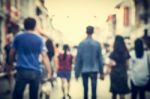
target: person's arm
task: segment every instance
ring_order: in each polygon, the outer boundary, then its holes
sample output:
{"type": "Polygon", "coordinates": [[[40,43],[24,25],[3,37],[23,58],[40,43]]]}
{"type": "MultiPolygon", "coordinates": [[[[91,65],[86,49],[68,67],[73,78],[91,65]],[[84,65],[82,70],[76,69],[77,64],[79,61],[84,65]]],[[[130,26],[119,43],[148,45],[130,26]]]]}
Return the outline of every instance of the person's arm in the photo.
{"type": "Polygon", "coordinates": [[[117,65],[116,64],[114,60],[110,59],[109,60],[107,64],[105,64],[107,68],[106,67],[106,71],[105,75],[110,74],[112,67],[113,66],[117,65]]]}
{"type": "Polygon", "coordinates": [[[9,54],[9,65],[12,66],[13,66],[13,64],[16,59],[16,53],[18,46],[18,42],[17,44],[18,40],[18,35],[14,38],[14,42],[13,40],[9,54]]]}
{"type": "Polygon", "coordinates": [[[3,58],[4,63],[6,64],[6,60],[5,60],[7,56],[6,53],[7,55],[6,49],[6,45],[4,48],[4,51],[2,52],[3,58]]]}
{"type": "Polygon", "coordinates": [[[99,43],[98,42],[99,46],[98,52],[97,56],[98,54],[99,66],[100,78],[101,79],[103,80],[104,78],[103,68],[104,64],[103,59],[101,47],[99,43]]]}
{"type": "Polygon", "coordinates": [[[59,55],[55,57],[55,71],[58,72],[59,68],[59,60],[60,56],[59,55]]]}
{"type": "Polygon", "coordinates": [[[130,59],[126,60],[126,66],[128,67],[126,67],[128,71],[129,69],[129,60],[130,59]]]}
{"type": "Polygon", "coordinates": [[[42,58],[42,61],[44,65],[47,70],[48,73],[47,78],[48,79],[52,78],[51,77],[51,71],[50,66],[51,68],[48,56],[46,52],[44,50],[41,54],[42,58]]]}
{"type": "Polygon", "coordinates": [[[76,79],[78,79],[81,73],[82,65],[82,61],[81,57],[82,59],[81,54],[82,54],[80,46],[80,44],[77,50],[77,55],[75,61],[75,69],[74,67],[75,71],[75,75],[76,79]]]}
{"type": "Polygon", "coordinates": [[[16,53],[16,49],[15,48],[11,48],[9,55],[9,62],[10,64],[9,65],[13,66],[13,61],[14,63],[16,53]]]}
{"type": "Polygon", "coordinates": [[[128,71],[129,67],[129,61],[131,58],[130,53],[128,53],[126,61],[126,65],[128,67],[126,67],[128,71]]]}

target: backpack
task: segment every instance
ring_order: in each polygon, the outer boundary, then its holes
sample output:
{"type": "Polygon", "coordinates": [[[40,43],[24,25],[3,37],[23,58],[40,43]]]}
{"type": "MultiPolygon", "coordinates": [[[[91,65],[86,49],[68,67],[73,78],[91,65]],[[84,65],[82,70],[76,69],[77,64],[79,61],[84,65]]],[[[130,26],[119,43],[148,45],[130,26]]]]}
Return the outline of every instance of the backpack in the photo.
{"type": "Polygon", "coordinates": [[[134,84],[135,85],[139,86],[143,86],[147,85],[147,84],[149,81],[149,73],[147,63],[147,58],[146,60],[147,56],[147,52],[146,54],[145,52],[143,58],[139,59],[140,58],[136,58],[135,54],[132,58],[132,55],[131,58],[129,62],[130,65],[129,70],[129,76],[134,84]]]}

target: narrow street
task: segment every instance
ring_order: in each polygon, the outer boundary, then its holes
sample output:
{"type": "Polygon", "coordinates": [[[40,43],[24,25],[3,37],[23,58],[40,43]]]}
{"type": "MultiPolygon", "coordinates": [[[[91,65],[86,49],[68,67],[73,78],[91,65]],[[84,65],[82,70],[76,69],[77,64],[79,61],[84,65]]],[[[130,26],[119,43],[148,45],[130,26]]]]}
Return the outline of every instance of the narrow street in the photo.
{"type": "MultiPolygon", "coordinates": [[[[109,84],[110,86],[109,80],[109,76],[105,77],[105,80],[103,81],[99,79],[98,82],[97,96],[98,98],[96,99],[111,99],[111,93],[109,91],[109,84]]],[[[83,93],[82,82],[81,78],[77,81],[73,78],[72,77],[71,84],[70,94],[72,97],[72,99],[83,99],[83,93]]],[[[50,99],[62,99],[61,83],[59,77],[57,81],[55,84],[55,86],[52,90],[51,97],[50,99]]],[[[146,93],[147,98],[145,99],[149,99],[150,97],[150,93],[146,93]]],[[[89,99],[92,99],[90,98],[91,96],[91,87],[89,90],[89,99]]],[[[24,99],[28,99],[28,93],[26,90],[25,94],[26,98],[24,99]]],[[[130,94],[128,94],[127,96],[126,94],[126,99],[130,99],[130,94]]],[[[90,87],[90,82],[89,85],[90,87]]],[[[67,99],[69,99],[68,97],[67,99]]]]}
{"type": "MultiPolygon", "coordinates": [[[[98,81],[97,94],[98,98],[96,99],[109,99],[111,98],[111,94],[109,92],[109,77],[106,77],[104,81],[103,81],[99,79],[98,81]]],[[[76,79],[72,78],[71,81],[71,85],[70,94],[72,97],[72,99],[83,99],[83,93],[82,82],[81,77],[77,82],[76,79]]],[[[61,83],[60,79],[58,78],[56,83],[55,81],[55,86],[52,90],[51,97],[50,99],[62,99],[61,83]]],[[[25,99],[29,99],[28,96],[28,91],[25,91],[25,99]]],[[[89,88],[89,99],[90,99],[91,95],[91,88],[89,88]]],[[[90,85],[90,79],[89,81],[89,87],[90,85]]],[[[129,95],[127,96],[128,98],[126,99],[129,99],[129,95]]]]}
{"type": "MultiPolygon", "coordinates": [[[[100,80],[98,80],[97,95],[98,98],[96,99],[111,99],[111,93],[109,91],[109,76],[106,76],[104,81],[100,80]]],[[[73,77],[71,80],[71,85],[70,94],[72,98],[73,99],[83,99],[83,93],[82,82],[81,77],[77,82],[73,77]]],[[[57,82],[53,83],[55,84],[55,86],[52,90],[51,96],[50,99],[62,99],[61,83],[59,78],[58,77],[57,82]]],[[[0,85],[2,85],[3,82],[3,86],[1,86],[0,87],[2,90],[3,88],[3,92],[7,92],[5,91],[9,89],[8,87],[8,83],[6,79],[2,81],[1,80],[0,85]]],[[[7,93],[3,94],[5,93],[1,94],[0,95],[0,99],[11,99],[11,95],[7,93]]],[[[23,99],[29,99],[28,88],[27,86],[26,89],[24,93],[24,97],[26,97],[23,99]]],[[[146,95],[146,99],[150,99],[150,93],[147,92],[146,95]]],[[[91,87],[89,90],[89,99],[90,99],[91,95],[91,87]]],[[[126,99],[130,99],[130,94],[128,94],[127,96],[126,94],[126,99]]],[[[44,95],[43,98],[41,99],[44,99],[44,95]]],[[[89,84],[90,86],[90,83],[89,84]]]]}
{"type": "MultiPolygon", "coordinates": [[[[98,98],[96,99],[109,99],[111,98],[111,94],[109,92],[109,79],[107,76],[104,81],[103,81],[99,79],[98,81],[97,94],[98,98]]],[[[80,77],[79,81],[77,81],[74,79],[72,79],[71,84],[71,89],[70,94],[71,92],[72,99],[83,99],[83,94],[82,81],[80,77]]],[[[58,82],[53,92],[52,93],[51,99],[61,99],[62,96],[61,91],[61,84],[59,80],[58,81],[58,82]],[[58,93],[59,93],[59,95],[55,94],[58,93]]],[[[89,99],[90,99],[91,95],[91,88],[89,88],[89,99]]],[[[90,83],[89,81],[89,85],[90,87],[90,83]]]]}
{"type": "MultiPolygon", "coordinates": [[[[121,85],[112,88],[114,93],[122,93],[122,90],[128,91],[126,71],[131,71],[131,75],[128,78],[132,78],[133,84],[132,90],[140,90],[140,96],[146,84],[150,79],[150,0],[0,0],[0,99],[12,99],[12,95],[15,83],[16,70],[20,76],[19,80],[25,82],[31,82],[30,85],[36,85],[31,88],[33,97],[38,97],[38,93],[34,91],[39,83],[40,75],[39,71],[42,71],[44,75],[49,74],[47,77],[50,79],[50,74],[57,71],[59,77],[70,79],[70,73],[73,69],[77,72],[85,73],[86,77],[83,77],[86,86],[87,77],[92,74],[93,82],[97,76],[96,72],[102,71],[101,65],[106,64],[111,68],[111,77],[114,78],[111,82],[112,85],[121,85]],[[46,67],[46,71],[41,67],[42,65],[46,67]],[[11,80],[8,78],[15,76],[11,80]],[[112,72],[114,69],[114,75],[112,72]]],[[[109,75],[107,75],[103,81],[98,78],[97,85],[97,99],[111,99],[109,75]]],[[[73,74],[71,80],[71,86],[70,91],[71,99],[83,99],[83,86],[81,76],[77,81],[73,74]]],[[[62,99],[63,95],[61,88],[61,79],[57,78],[51,91],[50,95],[50,99],[62,99]]],[[[24,92],[24,99],[29,99],[29,83],[24,92]]],[[[131,92],[125,96],[125,99],[131,99],[131,92]]],[[[150,91],[146,93],[146,99],[150,99],[150,91]]],[[[91,99],[91,88],[88,91],[89,95],[87,99],[91,99]]],[[[20,82],[16,84],[22,86],[25,84],[20,82]]],[[[91,87],[91,83],[89,78],[89,86],[91,87]]],[[[17,96],[14,99],[22,99],[17,96]]],[[[41,99],[47,99],[44,95],[41,99]]],[[[130,83],[130,79],[128,83],[131,90],[130,83]]],[[[69,99],[67,95],[65,99],[69,99]]],[[[119,95],[116,99],[120,99],[119,95]]],[[[22,92],[20,90],[16,93],[22,92]]],[[[93,86],[95,86],[94,82],[93,86]]],[[[105,67],[104,72],[105,74],[105,67]]]]}

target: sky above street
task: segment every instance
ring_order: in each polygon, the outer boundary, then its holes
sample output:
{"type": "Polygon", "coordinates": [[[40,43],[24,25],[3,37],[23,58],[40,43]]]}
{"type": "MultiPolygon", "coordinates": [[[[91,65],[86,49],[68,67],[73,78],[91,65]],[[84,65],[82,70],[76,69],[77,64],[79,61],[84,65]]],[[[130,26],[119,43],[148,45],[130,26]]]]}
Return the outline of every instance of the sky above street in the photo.
{"type": "Polygon", "coordinates": [[[64,43],[77,44],[86,36],[85,33],[85,29],[87,25],[92,25],[99,28],[99,30],[97,36],[98,39],[103,39],[103,37],[102,36],[107,34],[107,27],[106,20],[108,15],[112,14],[116,13],[115,12],[114,8],[116,4],[121,3],[119,2],[123,0],[44,0],[46,1],[45,4],[48,9],[49,13],[50,16],[54,15],[53,19],[53,23],[54,27],[61,31],[63,35],[63,39],[64,43]]]}

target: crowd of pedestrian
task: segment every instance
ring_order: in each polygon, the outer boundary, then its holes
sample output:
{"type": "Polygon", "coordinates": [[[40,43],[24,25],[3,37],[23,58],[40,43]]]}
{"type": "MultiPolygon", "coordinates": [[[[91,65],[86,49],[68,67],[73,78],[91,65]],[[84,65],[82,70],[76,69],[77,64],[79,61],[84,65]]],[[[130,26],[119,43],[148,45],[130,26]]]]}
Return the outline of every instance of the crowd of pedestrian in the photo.
{"type": "MultiPolygon", "coordinates": [[[[83,99],[89,99],[88,95],[89,91],[89,78],[91,82],[91,92],[92,94],[91,99],[97,99],[97,81],[99,77],[103,81],[106,75],[110,75],[110,91],[112,94],[112,99],[117,99],[117,95],[119,95],[120,99],[125,99],[125,94],[131,93],[131,99],[138,99],[138,94],[140,99],[146,99],[145,92],[150,89],[150,61],[149,40],[149,36],[144,36],[136,39],[134,43],[134,47],[130,51],[127,47],[124,37],[120,35],[115,35],[114,42],[111,49],[109,44],[105,44],[104,46],[106,49],[105,54],[102,53],[103,48],[101,44],[92,37],[94,30],[94,26],[87,26],[86,31],[87,37],[81,41],[79,45],[76,47],[77,51],[76,56],[72,53],[69,45],[65,43],[62,47],[62,52],[58,43],[55,47],[53,40],[42,32],[37,26],[37,21],[33,18],[29,17],[24,20],[24,31],[18,33],[13,39],[12,35],[7,35],[7,43],[4,48],[5,52],[5,70],[9,75],[9,80],[11,88],[12,86],[12,75],[10,71],[16,69],[15,84],[13,90],[9,90],[13,93],[12,95],[12,99],[23,99],[23,93],[28,83],[29,85],[29,93],[30,99],[39,99],[38,93],[40,90],[40,86],[43,82],[41,81],[50,82],[52,87],[55,87],[54,82],[57,82],[56,77],[58,77],[61,79],[62,99],[66,99],[66,95],[70,99],[72,98],[70,94],[70,89],[71,83],[72,71],[74,71],[76,81],[81,75],[83,86],[83,99]],[[108,59],[106,62],[106,58],[108,59]]],[[[144,34],[147,35],[147,33],[144,34]]]]}

